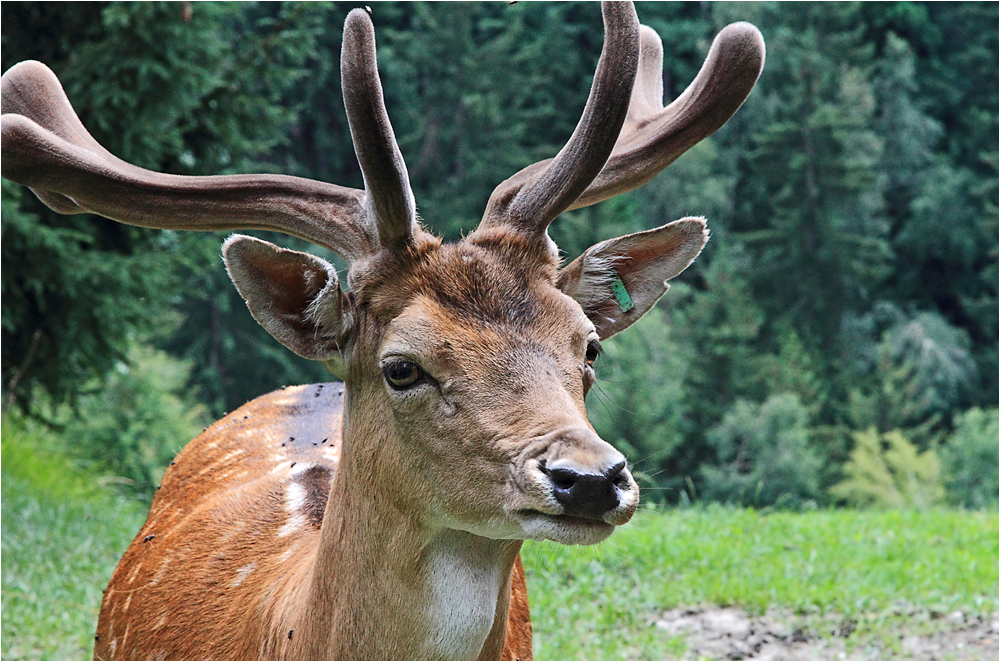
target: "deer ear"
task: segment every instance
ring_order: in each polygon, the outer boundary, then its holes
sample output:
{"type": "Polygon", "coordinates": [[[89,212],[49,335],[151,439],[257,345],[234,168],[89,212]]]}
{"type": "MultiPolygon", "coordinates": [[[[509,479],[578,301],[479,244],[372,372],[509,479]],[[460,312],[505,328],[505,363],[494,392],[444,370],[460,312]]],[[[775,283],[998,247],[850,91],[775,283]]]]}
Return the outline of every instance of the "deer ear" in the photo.
{"type": "Polygon", "coordinates": [[[593,246],[559,272],[557,285],[563,292],[577,301],[594,324],[600,337],[606,339],[631,325],[644,315],[669,288],[667,281],[678,275],[694,261],[709,238],[705,221],[701,218],[685,218],[654,229],[604,241],[593,246]]]}
{"type": "Polygon", "coordinates": [[[284,249],[268,242],[241,235],[233,235],[223,244],[223,256],[229,275],[253,316],[273,337],[301,357],[324,362],[336,375],[342,363],[341,351],[349,338],[352,320],[332,264],[310,254],[284,249]]]}

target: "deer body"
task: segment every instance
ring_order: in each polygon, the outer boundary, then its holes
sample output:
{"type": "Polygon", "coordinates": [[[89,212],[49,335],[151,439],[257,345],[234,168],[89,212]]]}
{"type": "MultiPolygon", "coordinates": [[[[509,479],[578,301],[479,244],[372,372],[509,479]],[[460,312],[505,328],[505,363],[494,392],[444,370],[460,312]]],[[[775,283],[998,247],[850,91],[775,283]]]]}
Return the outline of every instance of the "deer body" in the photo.
{"type": "MultiPolygon", "coordinates": [[[[332,622],[322,618],[323,607],[300,608],[311,590],[323,595],[324,586],[316,586],[322,525],[340,457],[344,384],[330,383],[286,388],[258,398],[219,421],[190,443],[168,469],[144,525],[117,567],[104,596],[94,652],[95,659],[205,659],[337,659],[349,656],[348,651],[310,650],[310,622],[332,622]]],[[[463,568],[459,562],[450,562],[448,544],[414,550],[394,547],[403,540],[398,528],[376,528],[372,560],[348,555],[342,570],[350,569],[367,584],[380,583],[381,592],[394,598],[361,607],[355,615],[376,641],[393,642],[391,606],[404,595],[422,559],[431,558],[450,583],[463,568]],[[399,568],[389,569],[385,560],[395,555],[405,561],[399,568]]],[[[531,659],[531,641],[523,569],[506,557],[521,544],[508,545],[500,565],[507,567],[507,577],[496,577],[503,567],[494,568],[490,626],[496,621],[511,629],[506,659],[531,659]],[[500,588],[514,593],[509,627],[500,588]]],[[[498,656],[505,640],[494,633],[492,650],[459,649],[467,659],[498,656]]],[[[441,657],[447,641],[430,641],[424,623],[424,658],[441,657]]],[[[433,596],[424,596],[423,610],[406,610],[406,614],[429,614],[433,596]]],[[[365,650],[375,659],[388,656],[374,648],[365,650]]],[[[479,648],[488,639],[478,626],[479,648]]],[[[477,630],[459,622],[452,630],[477,630]]],[[[431,573],[424,586],[435,587],[431,573]]],[[[449,630],[435,623],[434,633],[449,630]]]]}
{"type": "Polygon", "coordinates": [[[342,290],[335,268],[317,257],[237,234],[223,244],[225,267],[254,317],[284,346],[329,368],[344,383],[293,387],[258,398],[210,427],[183,450],[167,471],[146,523],[118,565],[103,599],[95,648],[95,658],[365,659],[531,658],[531,629],[519,549],[526,538],[573,544],[597,544],[630,519],[638,504],[638,489],[621,454],[600,438],[587,421],[585,403],[601,341],[628,327],[650,309],[708,241],[705,220],[693,217],[597,244],[563,267],[546,227],[561,213],[638,187],[727,120],[749,93],[763,65],[763,41],[755,27],[736,23],[719,34],[698,77],[675,102],[662,107],[662,46],[654,31],[640,25],[631,3],[603,3],[606,39],[588,102],[575,132],[555,158],[530,165],[496,187],[478,228],[459,243],[445,245],[419,225],[407,173],[382,101],[371,18],[357,9],[345,21],[341,67],[343,94],[365,190],[276,175],[181,177],[139,169],[106,152],[81,125],[54,74],[37,61],[18,64],[3,75],[3,176],[30,187],[43,202],[60,213],[94,212],[136,226],[182,229],[270,229],[307,239],[338,252],[349,264],[348,291],[342,290]]]}

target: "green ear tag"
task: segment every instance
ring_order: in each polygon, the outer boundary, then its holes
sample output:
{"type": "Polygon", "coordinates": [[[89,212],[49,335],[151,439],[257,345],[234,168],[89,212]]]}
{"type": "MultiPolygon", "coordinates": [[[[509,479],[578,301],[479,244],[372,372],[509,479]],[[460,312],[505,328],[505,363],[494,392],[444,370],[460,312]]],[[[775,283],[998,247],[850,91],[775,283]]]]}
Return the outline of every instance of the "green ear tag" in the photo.
{"type": "Polygon", "coordinates": [[[611,287],[617,302],[622,312],[627,312],[633,308],[634,308],[634,304],[620,276],[617,273],[611,287]]]}

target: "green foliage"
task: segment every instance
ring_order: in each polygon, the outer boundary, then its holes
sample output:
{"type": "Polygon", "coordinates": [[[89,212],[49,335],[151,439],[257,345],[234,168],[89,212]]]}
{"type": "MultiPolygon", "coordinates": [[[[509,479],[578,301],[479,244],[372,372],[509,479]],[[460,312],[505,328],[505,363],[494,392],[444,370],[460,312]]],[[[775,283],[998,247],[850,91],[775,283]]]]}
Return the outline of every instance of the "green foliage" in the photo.
{"type": "Polygon", "coordinates": [[[997,409],[985,410],[974,408],[956,417],[956,428],[940,451],[949,496],[957,504],[965,508],[974,509],[996,507],[1000,490],[1000,426],[997,409]]]}
{"type": "Polygon", "coordinates": [[[854,429],[874,426],[880,430],[901,429],[921,448],[928,448],[943,428],[943,416],[968,402],[973,396],[972,390],[978,378],[975,362],[969,350],[969,339],[964,331],[951,325],[936,313],[923,312],[907,315],[892,305],[880,304],[861,320],[855,320],[858,329],[844,336],[856,339],[853,347],[845,348],[846,357],[855,367],[859,385],[851,388],[845,412],[848,422],[854,429]],[[879,328],[883,329],[879,343],[872,342],[879,328]]]}
{"type": "Polygon", "coordinates": [[[683,347],[673,339],[671,330],[661,309],[655,309],[625,332],[604,343],[604,351],[596,366],[597,382],[589,396],[588,414],[593,425],[602,437],[628,456],[636,478],[642,488],[649,490],[643,497],[658,500],[656,476],[675,461],[674,454],[683,441],[683,383],[687,366],[683,347]]]}
{"type": "Polygon", "coordinates": [[[819,411],[825,402],[828,394],[827,389],[818,372],[818,360],[807,349],[795,329],[787,330],[777,338],[777,352],[759,356],[756,362],[755,372],[762,383],[758,387],[760,393],[791,393],[796,395],[810,411],[811,416],[819,411]]]}
{"type": "Polygon", "coordinates": [[[831,495],[859,507],[925,509],[944,503],[945,490],[942,479],[940,462],[934,449],[921,453],[897,429],[881,435],[873,428],[854,434],[855,446],[844,468],[846,479],[830,488],[831,495]]]}
{"type": "Polygon", "coordinates": [[[827,7],[815,4],[762,6],[760,20],[775,27],[767,32],[769,58],[757,92],[747,102],[754,135],[746,173],[733,196],[746,214],[737,213],[739,237],[755,254],[752,284],[772,323],[792,324],[809,344],[828,345],[837,326],[828,323],[867,301],[869,292],[890,274],[883,192],[885,180],[878,168],[885,144],[874,128],[876,101],[870,74],[871,46],[863,42],[854,4],[827,7]],[[771,12],[781,12],[780,21],[771,12]]]}
{"type": "Polygon", "coordinates": [[[101,375],[123,352],[123,339],[152,327],[161,318],[168,302],[168,293],[157,288],[169,288],[174,281],[172,262],[167,257],[176,236],[164,235],[138,255],[102,245],[104,239],[88,232],[75,222],[83,217],[73,217],[69,223],[51,224],[40,222],[40,215],[23,206],[29,194],[7,180],[3,180],[2,257],[5,268],[2,282],[3,376],[7,401],[14,399],[26,409],[37,385],[59,400],[74,396],[89,377],[101,375]]]}
{"type": "Polygon", "coordinates": [[[936,413],[945,412],[965,401],[968,389],[976,382],[976,368],[968,351],[969,341],[964,332],[951,326],[938,315],[931,313],[919,313],[911,319],[900,323],[889,329],[880,346],[880,357],[882,364],[887,366],[887,378],[886,388],[900,391],[893,398],[901,404],[905,401],[911,411],[910,418],[920,421],[936,413]]]}
{"type": "Polygon", "coordinates": [[[717,453],[719,466],[703,466],[701,472],[704,483],[701,494],[710,499],[728,503],[757,506],[802,507],[817,497],[821,460],[810,444],[808,425],[810,415],[797,396],[790,394],[773,395],[761,405],[738,401],[718,425],[708,432],[707,440],[717,453]]]}
{"type": "Polygon", "coordinates": [[[742,248],[712,241],[706,250],[711,252],[711,261],[706,265],[700,260],[693,266],[700,279],[699,287],[688,287],[683,276],[667,296],[672,308],[671,321],[678,331],[676,337],[685,339],[691,346],[692,366],[685,382],[686,404],[696,435],[718,423],[737,399],[766,399],[754,383],[754,366],[765,319],[764,312],[752,295],[747,278],[752,266],[749,255],[742,248]]]}
{"type": "MultiPolygon", "coordinates": [[[[113,153],[140,166],[182,174],[217,173],[250,166],[255,156],[284,139],[296,109],[277,102],[283,90],[304,74],[300,68],[318,25],[303,18],[304,9],[282,8],[277,18],[256,16],[236,5],[209,3],[197,5],[188,17],[179,3],[111,3],[57,7],[25,3],[3,5],[3,70],[23,59],[41,59],[58,74],[84,125],[113,153]]],[[[84,215],[59,217],[25,192],[5,181],[3,191],[3,380],[8,400],[29,411],[38,387],[58,401],[71,401],[92,378],[100,378],[122,360],[132,339],[172,330],[165,317],[182,292],[186,265],[203,265],[205,255],[218,251],[218,238],[139,229],[84,215]]]]}
{"type": "Polygon", "coordinates": [[[66,437],[78,444],[83,456],[96,463],[102,472],[109,472],[127,482],[135,492],[147,499],[151,498],[168,464],[179,451],[211,421],[205,407],[194,403],[186,388],[191,365],[149,347],[135,346],[128,353],[128,363],[120,362],[99,388],[80,397],[77,410],[69,419],[65,428],[66,437]]]}
{"type": "Polygon", "coordinates": [[[893,657],[891,650],[873,654],[890,637],[898,643],[900,627],[915,620],[909,613],[898,613],[900,602],[912,609],[945,613],[956,610],[987,615],[997,610],[998,519],[995,512],[822,510],[803,513],[735,509],[714,506],[641,512],[607,542],[594,547],[567,547],[549,543],[528,542],[521,551],[528,576],[537,659],[686,659],[684,643],[649,625],[650,618],[672,608],[706,604],[739,606],[756,615],[772,606],[789,609],[805,617],[835,616],[857,622],[845,644],[859,656],[893,657]]]}

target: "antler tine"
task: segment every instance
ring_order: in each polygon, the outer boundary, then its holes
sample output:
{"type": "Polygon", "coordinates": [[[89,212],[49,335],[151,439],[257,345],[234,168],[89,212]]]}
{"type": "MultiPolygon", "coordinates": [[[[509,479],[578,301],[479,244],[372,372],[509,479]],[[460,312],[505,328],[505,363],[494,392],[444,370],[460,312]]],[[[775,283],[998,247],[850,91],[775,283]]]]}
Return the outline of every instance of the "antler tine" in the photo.
{"type": "Polygon", "coordinates": [[[554,158],[529,166],[499,185],[490,197],[480,228],[485,230],[502,224],[533,234],[544,234],[551,221],[583,193],[602,169],[611,154],[626,117],[639,59],[639,24],[632,2],[607,2],[602,3],[605,32],[605,41],[588,100],[582,116],[570,139],[554,158]]]}
{"type": "Polygon", "coordinates": [[[655,31],[647,26],[642,26],[640,65],[628,117],[613,153],[604,168],[590,186],[569,208],[581,208],[634,189],[647,182],[691,147],[720,128],[738,110],[753,88],[762,70],[765,57],[765,45],[761,32],[749,22],[730,24],[718,34],[697,77],[679,97],[664,109],[662,103],[662,43],[655,31]]]}
{"type": "Polygon", "coordinates": [[[375,222],[378,236],[383,245],[398,246],[410,240],[416,230],[416,210],[405,164],[395,139],[384,103],[383,93],[377,68],[374,27],[368,13],[362,9],[351,10],[345,22],[341,62],[342,89],[355,151],[364,177],[366,194],[365,203],[371,217],[375,222]]]}
{"type": "MultiPolygon", "coordinates": [[[[641,48],[638,69],[626,119],[621,130],[612,134],[617,141],[603,168],[580,195],[567,205],[550,204],[549,213],[539,214],[538,220],[545,228],[555,215],[567,209],[578,209],[637,188],[647,182],[686,151],[722,126],[738,109],[751,91],[763,68],[765,53],[763,37],[756,27],[741,21],[728,26],[717,36],[697,77],[675,101],[664,109],[662,102],[662,42],[652,27],[640,26],[641,48]]],[[[499,185],[491,196],[481,228],[500,224],[517,225],[514,212],[509,209],[520,203],[526,189],[545,196],[540,180],[549,178],[554,162],[562,156],[562,151],[557,157],[530,165],[499,185]]]]}
{"type": "Polygon", "coordinates": [[[241,175],[198,177],[161,174],[134,166],[110,154],[88,133],[74,111],[53,71],[39,62],[29,61],[13,66],[2,78],[2,176],[30,187],[43,202],[61,214],[92,212],[126,224],[160,229],[209,230],[261,229],[278,231],[326,246],[351,262],[375,250],[364,224],[363,192],[316,181],[280,175],[241,175]]]}

